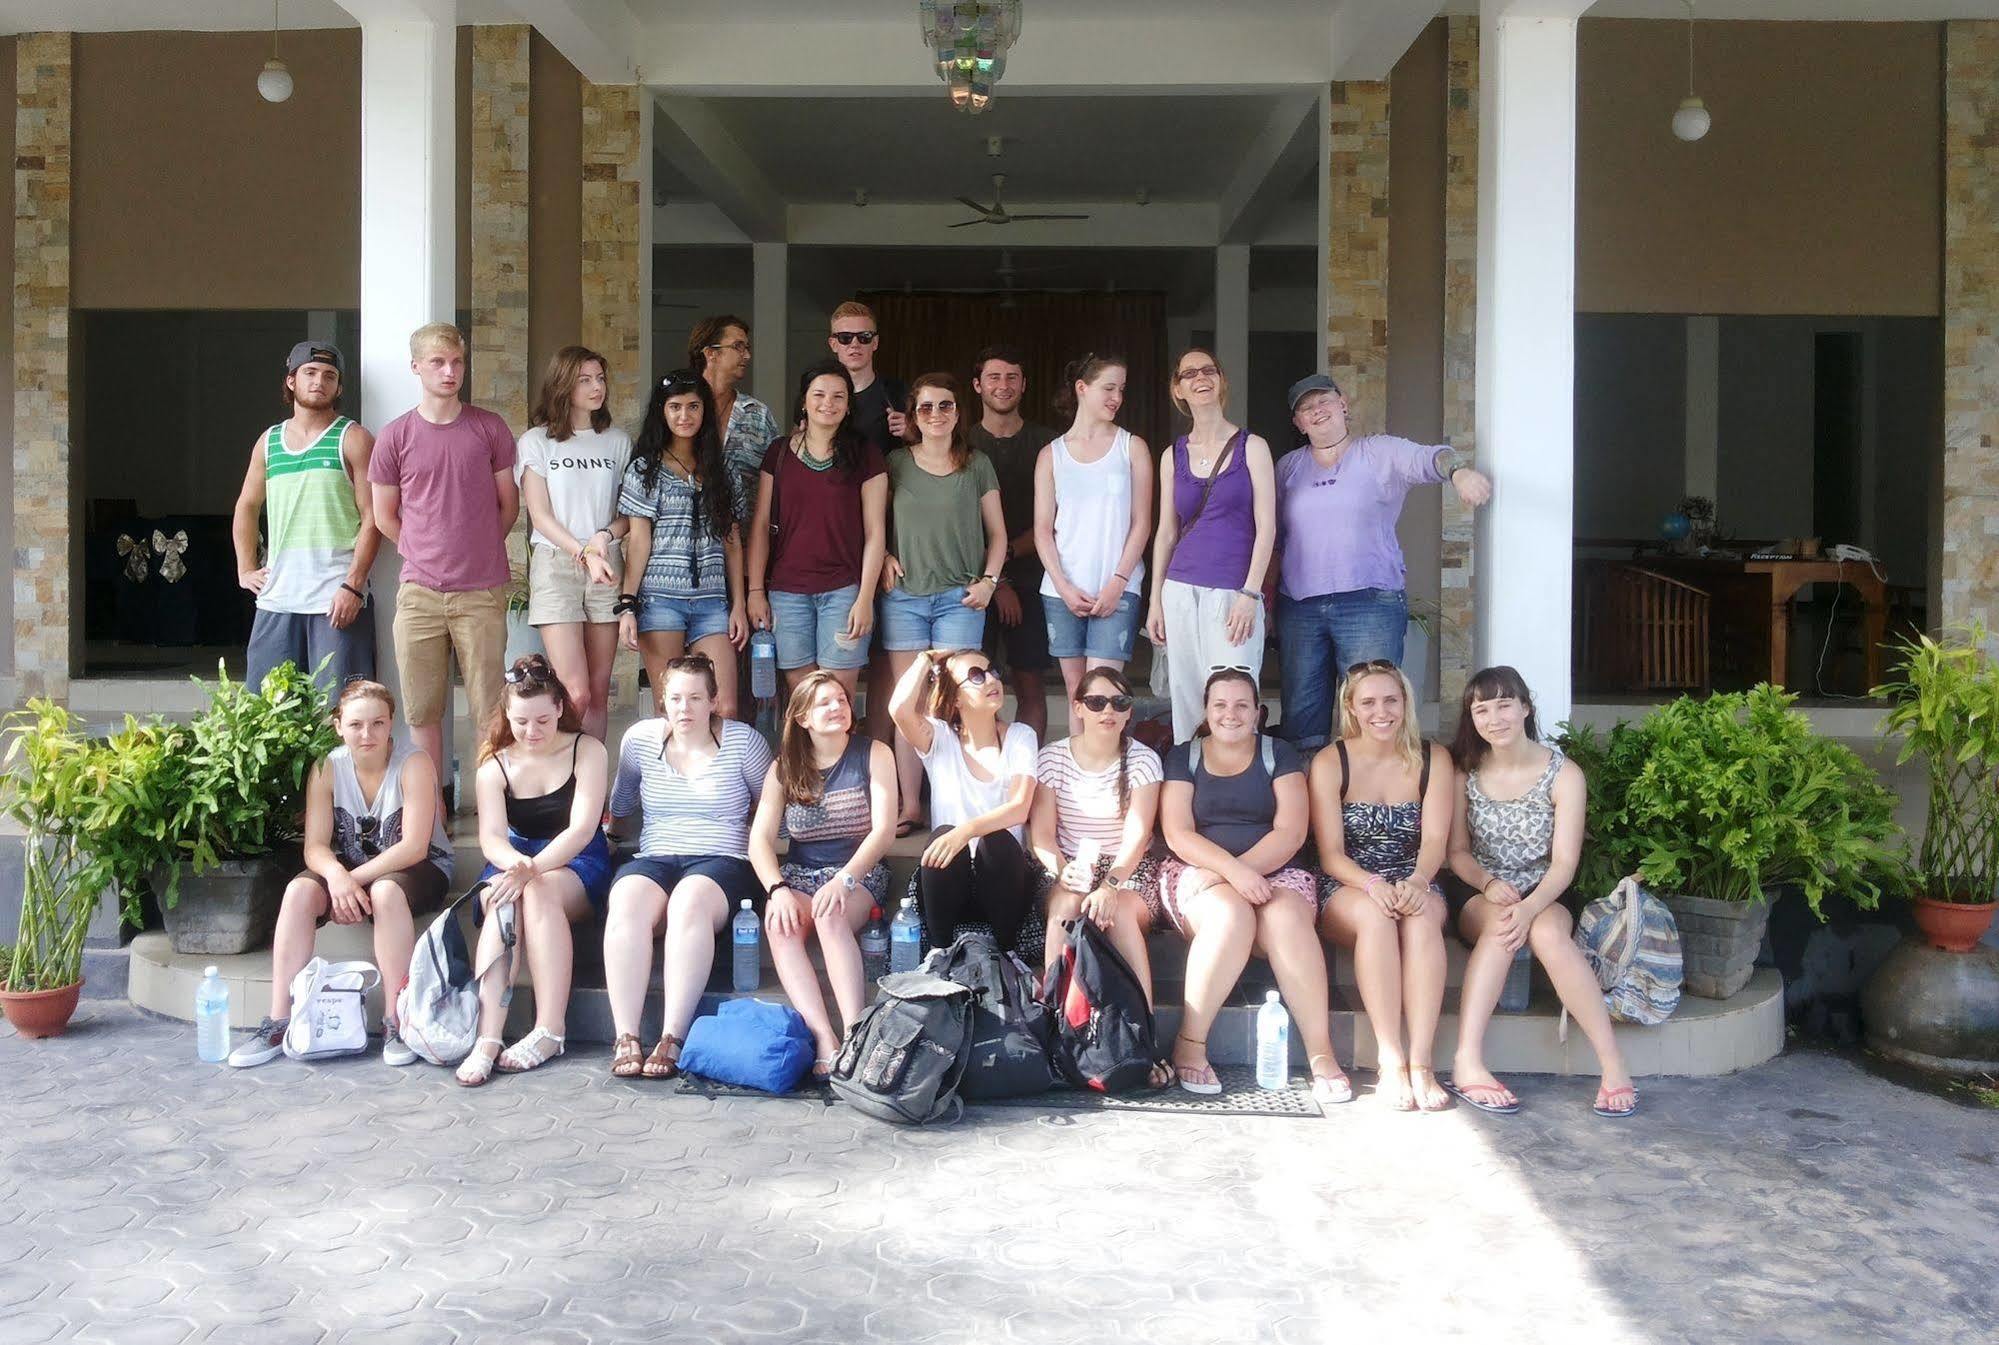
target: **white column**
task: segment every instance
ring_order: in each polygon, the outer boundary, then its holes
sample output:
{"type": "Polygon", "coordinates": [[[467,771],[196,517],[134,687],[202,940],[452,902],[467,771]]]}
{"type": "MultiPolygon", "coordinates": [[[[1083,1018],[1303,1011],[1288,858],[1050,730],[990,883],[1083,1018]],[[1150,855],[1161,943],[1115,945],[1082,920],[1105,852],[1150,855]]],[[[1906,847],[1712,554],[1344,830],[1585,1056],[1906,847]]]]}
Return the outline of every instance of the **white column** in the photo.
{"type": "Polygon", "coordinates": [[[1481,13],[1476,384],[1476,440],[1481,467],[1494,478],[1494,499],[1479,517],[1476,656],[1479,664],[1510,663],[1522,673],[1537,699],[1540,724],[1550,727],[1570,715],[1572,622],[1576,19],[1588,0],[1485,0],[1481,13]]]}
{"type": "Polygon", "coordinates": [[[1684,479],[1686,494],[1714,500],[1718,498],[1719,409],[1719,317],[1711,315],[1693,315],[1686,318],[1685,447],[1684,479]]]}
{"type": "Polygon", "coordinates": [[[1229,244],[1216,247],[1215,302],[1215,355],[1226,373],[1232,389],[1233,410],[1238,418],[1246,414],[1249,392],[1249,246],[1229,244]]]}
{"type": "Polygon", "coordinates": [[[770,406],[781,424],[790,411],[791,391],[787,384],[788,308],[788,244],[781,242],[753,242],[753,293],[751,321],[753,325],[755,353],[750,370],[753,394],[770,406]]]}

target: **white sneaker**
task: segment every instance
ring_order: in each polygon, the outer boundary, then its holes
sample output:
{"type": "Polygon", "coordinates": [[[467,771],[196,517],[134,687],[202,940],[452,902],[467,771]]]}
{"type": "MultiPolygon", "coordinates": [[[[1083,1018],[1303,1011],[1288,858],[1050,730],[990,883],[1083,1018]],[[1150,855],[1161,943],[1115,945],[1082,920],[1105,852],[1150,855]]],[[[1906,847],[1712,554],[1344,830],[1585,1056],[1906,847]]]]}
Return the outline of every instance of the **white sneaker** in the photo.
{"type": "Polygon", "coordinates": [[[249,1039],[229,1053],[227,1063],[230,1067],[242,1068],[258,1066],[269,1062],[282,1054],[282,1043],[289,1020],[264,1017],[249,1039]]]}
{"type": "Polygon", "coordinates": [[[382,1058],[385,1064],[395,1067],[404,1067],[416,1063],[420,1057],[400,1038],[397,1024],[392,1020],[386,1020],[384,1026],[384,1040],[382,1058]]]}

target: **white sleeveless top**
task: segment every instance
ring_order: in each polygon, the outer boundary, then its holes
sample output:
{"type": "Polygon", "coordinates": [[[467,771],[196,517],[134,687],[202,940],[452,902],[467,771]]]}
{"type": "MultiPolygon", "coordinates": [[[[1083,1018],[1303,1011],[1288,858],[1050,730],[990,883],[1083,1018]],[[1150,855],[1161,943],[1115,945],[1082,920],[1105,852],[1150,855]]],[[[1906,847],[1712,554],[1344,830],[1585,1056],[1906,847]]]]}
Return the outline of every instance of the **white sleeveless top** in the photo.
{"type": "MultiPolygon", "coordinates": [[[[1092,463],[1079,462],[1069,453],[1064,436],[1050,442],[1056,506],[1054,529],[1057,550],[1064,573],[1080,589],[1093,594],[1113,577],[1130,531],[1132,494],[1129,432],[1120,427],[1104,457],[1092,463]]],[[[1134,564],[1125,591],[1138,593],[1145,573],[1142,560],[1134,564]]],[[[1052,599],[1059,596],[1051,578],[1045,574],[1039,592],[1052,599]]]]}
{"type": "MultiPolygon", "coordinates": [[[[331,751],[326,763],[334,810],[331,848],[342,864],[350,869],[368,861],[401,841],[403,805],[402,767],[419,749],[408,743],[395,745],[377,794],[371,801],[363,794],[349,749],[344,745],[331,751]]],[[[446,834],[441,803],[435,811],[428,858],[441,869],[448,883],[452,877],[453,853],[446,834]]]]}

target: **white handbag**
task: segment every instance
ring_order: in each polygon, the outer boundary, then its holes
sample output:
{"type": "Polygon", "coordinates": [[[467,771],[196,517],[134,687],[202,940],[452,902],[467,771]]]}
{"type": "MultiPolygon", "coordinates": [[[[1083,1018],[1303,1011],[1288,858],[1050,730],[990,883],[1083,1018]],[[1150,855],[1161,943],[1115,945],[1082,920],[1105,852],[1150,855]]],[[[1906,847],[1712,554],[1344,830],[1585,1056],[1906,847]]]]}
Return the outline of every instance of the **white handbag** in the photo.
{"type": "Polygon", "coordinates": [[[328,962],[316,956],[294,976],[291,987],[290,1018],[283,1040],[283,1052],[294,1060],[313,1061],[363,1053],[367,1050],[366,996],[380,981],[379,971],[367,961],[328,962]]]}

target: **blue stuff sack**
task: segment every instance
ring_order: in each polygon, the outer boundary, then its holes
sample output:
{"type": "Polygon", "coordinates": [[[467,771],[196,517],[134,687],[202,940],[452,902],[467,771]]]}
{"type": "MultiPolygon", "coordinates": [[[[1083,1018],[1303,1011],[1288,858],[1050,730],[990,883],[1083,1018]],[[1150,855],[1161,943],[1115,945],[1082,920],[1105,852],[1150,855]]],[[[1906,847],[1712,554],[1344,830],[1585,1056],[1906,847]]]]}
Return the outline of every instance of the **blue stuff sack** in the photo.
{"type": "Polygon", "coordinates": [[[678,1061],[683,1070],[722,1083],[778,1094],[793,1091],[809,1072],[815,1057],[815,1045],[809,1029],[799,1014],[785,1005],[753,999],[726,1000],[715,1015],[697,1018],[690,1027],[678,1061]]]}

